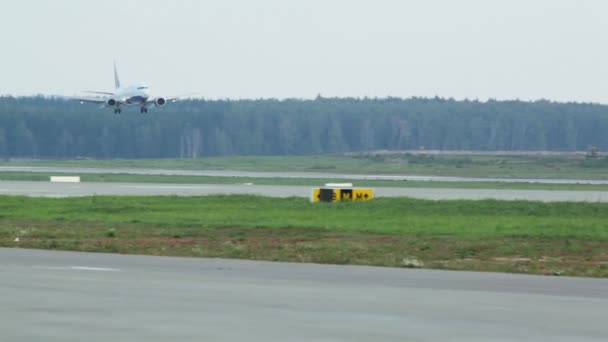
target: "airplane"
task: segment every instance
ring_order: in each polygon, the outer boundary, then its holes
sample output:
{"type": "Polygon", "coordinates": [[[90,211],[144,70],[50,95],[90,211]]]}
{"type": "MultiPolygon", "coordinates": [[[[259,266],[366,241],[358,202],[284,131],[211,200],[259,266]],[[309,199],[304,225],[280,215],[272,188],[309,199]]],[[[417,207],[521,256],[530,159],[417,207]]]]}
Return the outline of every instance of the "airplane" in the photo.
{"type": "Polygon", "coordinates": [[[100,104],[104,107],[110,107],[114,108],[114,114],[120,114],[122,111],[121,106],[140,106],[140,113],[144,114],[148,112],[148,107],[152,105],[159,107],[163,106],[169,102],[175,102],[182,97],[173,97],[169,98],[159,97],[150,97],[150,89],[146,83],[138,83],[125,86],[121,86],[115,61],[114,64],[114,72],[115,88],[114,92],[92,91],[83,91],[86,93],[90,93],[104,96],[86,97],[75,97],[72,99],[85,103],[93,103],[100,104]]]}

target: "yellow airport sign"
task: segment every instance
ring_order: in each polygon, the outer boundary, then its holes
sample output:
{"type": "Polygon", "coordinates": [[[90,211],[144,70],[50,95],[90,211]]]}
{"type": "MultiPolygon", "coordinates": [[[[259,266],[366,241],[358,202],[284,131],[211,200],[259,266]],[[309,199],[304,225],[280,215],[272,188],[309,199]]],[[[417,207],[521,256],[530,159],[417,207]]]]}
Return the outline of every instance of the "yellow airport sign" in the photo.
{"type": "Polygon", "coordinates": [[[312,189],[311,202],[327,202],[350,201],[365,201],[373,199],[374,192],[373,189],[365,188],[329,188],[327,187],[323,188],[316,188],[312,189]]]}

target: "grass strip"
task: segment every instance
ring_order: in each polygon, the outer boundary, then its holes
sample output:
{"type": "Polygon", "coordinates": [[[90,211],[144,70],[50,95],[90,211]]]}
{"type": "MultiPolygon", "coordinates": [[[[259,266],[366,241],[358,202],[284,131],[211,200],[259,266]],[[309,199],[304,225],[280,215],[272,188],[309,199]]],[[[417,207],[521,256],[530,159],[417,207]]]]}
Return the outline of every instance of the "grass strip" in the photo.
{"type": "Polygon", "coordinates": [[[535,154],[516,156],[465,154],[455,155],[427,155],[423,153],[397,152],[370,152],[350,155],[275,156],[241,156],[211,157],[184,159],[124,159],[102,160],[89,159],[69,160],[15,161],[0,163],[5,166],[48,166],[114,168],[146,168],[196,170],[228,170],[263,171],[324,172],[366,174],[407,174],[475,177],[535,178],[608,179],[608,158],[591,159],[570,154],[545,156],[535,154]]]}
{"type": "Polygon", "coordinates": [[[0,196],[0,246],[147,254],[220,257],[344,264],[357,264],[402,267],[418,267],[604,277],[608,276],[608,203],[548,203],[517,201],[432,201],[403,198],[381,199],[357,203],[312,204],[301,198],[283,199],[236,195],[231,196],[181,197],[134,197],[34,198],[15,196],[0,196]]]}

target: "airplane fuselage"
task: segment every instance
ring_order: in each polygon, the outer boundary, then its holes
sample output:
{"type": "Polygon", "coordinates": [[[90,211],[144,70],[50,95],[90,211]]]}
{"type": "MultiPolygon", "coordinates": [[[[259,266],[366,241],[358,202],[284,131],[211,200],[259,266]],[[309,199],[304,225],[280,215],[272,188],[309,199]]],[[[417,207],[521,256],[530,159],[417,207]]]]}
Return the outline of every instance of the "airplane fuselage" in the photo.
{"type": "Polygon", "coordinates": [[[114,109],[114,113],[121,113],[121,106],[140,106],[140,113],[147,113],[149,105],[157,107],[163,106],[168,102],[175,102],[179,97],[172,97],[168,98],[160,97],[151,97],[149,87],[144,83],[137,83],[122,87],[118,75],[115,62],[114,68],[115,89],[113,92],[95,91],[87,91],[85,92],[97,94],[97,97],[74,97],[73,99],[81,101],[81,103],[97,103],[114,109]]]}
{"type": "Polygon", "coordinates": [[[116,90],[112,98],[121,103],[128,106],[133,105],[144,105],[150,97],[150,89],[146,84],[142,83],[134,84],[125,87],[121,87],[116,90]]]}

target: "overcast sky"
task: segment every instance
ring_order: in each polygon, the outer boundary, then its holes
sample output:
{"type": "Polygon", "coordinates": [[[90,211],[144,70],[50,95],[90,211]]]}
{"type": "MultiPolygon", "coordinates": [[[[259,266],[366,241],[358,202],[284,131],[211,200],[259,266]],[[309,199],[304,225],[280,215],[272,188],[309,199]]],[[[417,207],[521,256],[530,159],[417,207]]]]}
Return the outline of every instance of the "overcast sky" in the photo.
{"type": "Polygon", "coordinates": [[[28,95],[41,93],[70,95],[80,90],[113,90],[112,60],[116,59],[123,83],[143,81],[150,85],[154,96],[196,92],[207,98],[313,98],[319,93],[324,96],[385,97],[434,96],[477,99],[540,99],[608,103],[608,1],[578,0],[302,0],[172,0],[112,0],[96,1],[74,0],[5,1],[0,12],[0,45],[2,49],[0,68],[0,94],[28,95]]]}

